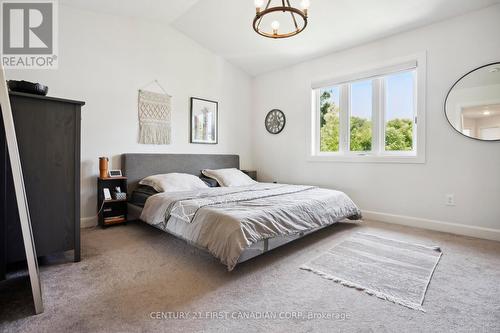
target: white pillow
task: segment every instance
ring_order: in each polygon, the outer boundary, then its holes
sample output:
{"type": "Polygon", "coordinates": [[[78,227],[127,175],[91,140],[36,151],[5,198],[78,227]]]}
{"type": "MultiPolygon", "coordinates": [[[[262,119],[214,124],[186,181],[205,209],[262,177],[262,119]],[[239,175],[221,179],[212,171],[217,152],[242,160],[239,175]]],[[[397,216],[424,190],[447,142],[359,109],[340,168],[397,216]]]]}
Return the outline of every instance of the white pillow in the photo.
{"type": "Polygon", "coordinates": [[[149,186],[153,188],[159,192],[168,192],[185,191],[209,188],[200,178],[193,175],[181,173],[169,173],[167,174],[163,174],[153,175],[145,178],[140,181],[139,184],[149,186]]]}
{"type": "Polygon", "coordinates": [[[214,179],[218,182],[220,186],[225,187],[241,186],[252,185],[258,183],[252,179],[247,175],[241,171],[235,168],[230,168],[226,169],[222,169],[214,170],[206,169],[202,170],[203,175],[210,178],[214,179]]]}

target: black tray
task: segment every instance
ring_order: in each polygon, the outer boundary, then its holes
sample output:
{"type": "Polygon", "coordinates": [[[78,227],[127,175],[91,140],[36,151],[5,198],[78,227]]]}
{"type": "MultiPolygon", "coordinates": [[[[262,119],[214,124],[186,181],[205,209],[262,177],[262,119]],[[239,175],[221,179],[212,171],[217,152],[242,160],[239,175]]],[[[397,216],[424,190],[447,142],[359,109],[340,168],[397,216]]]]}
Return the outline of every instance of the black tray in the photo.
{"type": "Polygon", "coordinates": [[[8,87],[11,91],[22,92],[26,93],[39,95],[46,96],[48,92],[48,87],[39,83],[34,83],[26,81],[22,80],[24,81],[9,80],[7,83],[8,87]]]}

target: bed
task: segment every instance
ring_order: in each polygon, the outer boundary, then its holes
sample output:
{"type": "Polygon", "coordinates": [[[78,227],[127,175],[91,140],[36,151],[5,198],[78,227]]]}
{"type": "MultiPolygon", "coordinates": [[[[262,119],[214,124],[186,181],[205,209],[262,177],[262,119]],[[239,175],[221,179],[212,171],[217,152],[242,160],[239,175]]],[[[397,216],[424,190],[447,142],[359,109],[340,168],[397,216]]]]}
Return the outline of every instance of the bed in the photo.
{"type": "Polygon", "coordinates": [[[231,270],[238,264],[311,233],[346,219],[357,220],[361,218],[361,211],[345,193],[311,186],[261,183],[236,187],[219,187],[190,191],[163,193],[149,192],[139,185],[140,180],[151,175],[177,172],[199,176],[203,169],[239,168],[239,155],[170,154],[122,154],[122,169],[128,179],[129,217],[135,218],[173,235],[212,254],[231,270]]]}

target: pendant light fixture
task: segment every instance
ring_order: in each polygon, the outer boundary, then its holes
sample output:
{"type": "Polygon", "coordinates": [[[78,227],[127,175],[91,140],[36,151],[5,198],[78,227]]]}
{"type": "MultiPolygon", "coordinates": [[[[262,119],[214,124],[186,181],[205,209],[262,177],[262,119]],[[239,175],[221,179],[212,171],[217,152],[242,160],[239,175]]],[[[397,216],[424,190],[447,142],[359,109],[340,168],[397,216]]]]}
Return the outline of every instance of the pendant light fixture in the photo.
{"type": "Polygon", "coordinates": [[[256,9],[256,15],[253,21],[253,28],[259,35],[270,38],[276,39],[292,37],[300,33],[306,28],[308,21],[308,10],[310,6],[310,0],[302,0],[300,3],[300,9],[292,6],[289,0],[268,0],[264,8],[265,0],[255,0],[254,2],[256,9]],[[267,16],[272,14],[273,20],[268,27],[265,27],[262,21],[267,16]],[[281,22],[285,23],[287,19],[292,24],[287,24],[292,28],[283,30],[281,22]],[[277,14],[281,14],[281,17],[277,18],[277,14]]]}

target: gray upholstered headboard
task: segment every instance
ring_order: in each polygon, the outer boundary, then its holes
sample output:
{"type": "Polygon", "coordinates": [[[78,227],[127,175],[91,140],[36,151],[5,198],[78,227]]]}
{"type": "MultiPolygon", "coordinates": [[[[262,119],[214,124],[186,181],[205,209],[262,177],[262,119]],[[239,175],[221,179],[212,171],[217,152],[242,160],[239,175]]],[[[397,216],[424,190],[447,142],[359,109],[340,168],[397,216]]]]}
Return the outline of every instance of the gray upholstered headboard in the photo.
{"type": "Polygon", "coordinates": [[[129,195],[137,187],[140,180],[150,175],[176,172],[192,174],[198,176],[200,175],[202,169],[239,168],[239,155],[218,155],[196,154],[139,154],[133,153],[131,154],[122,154],[122,170],[124,174],[128,179],[128,187],[127,191],[129,195]]]}

